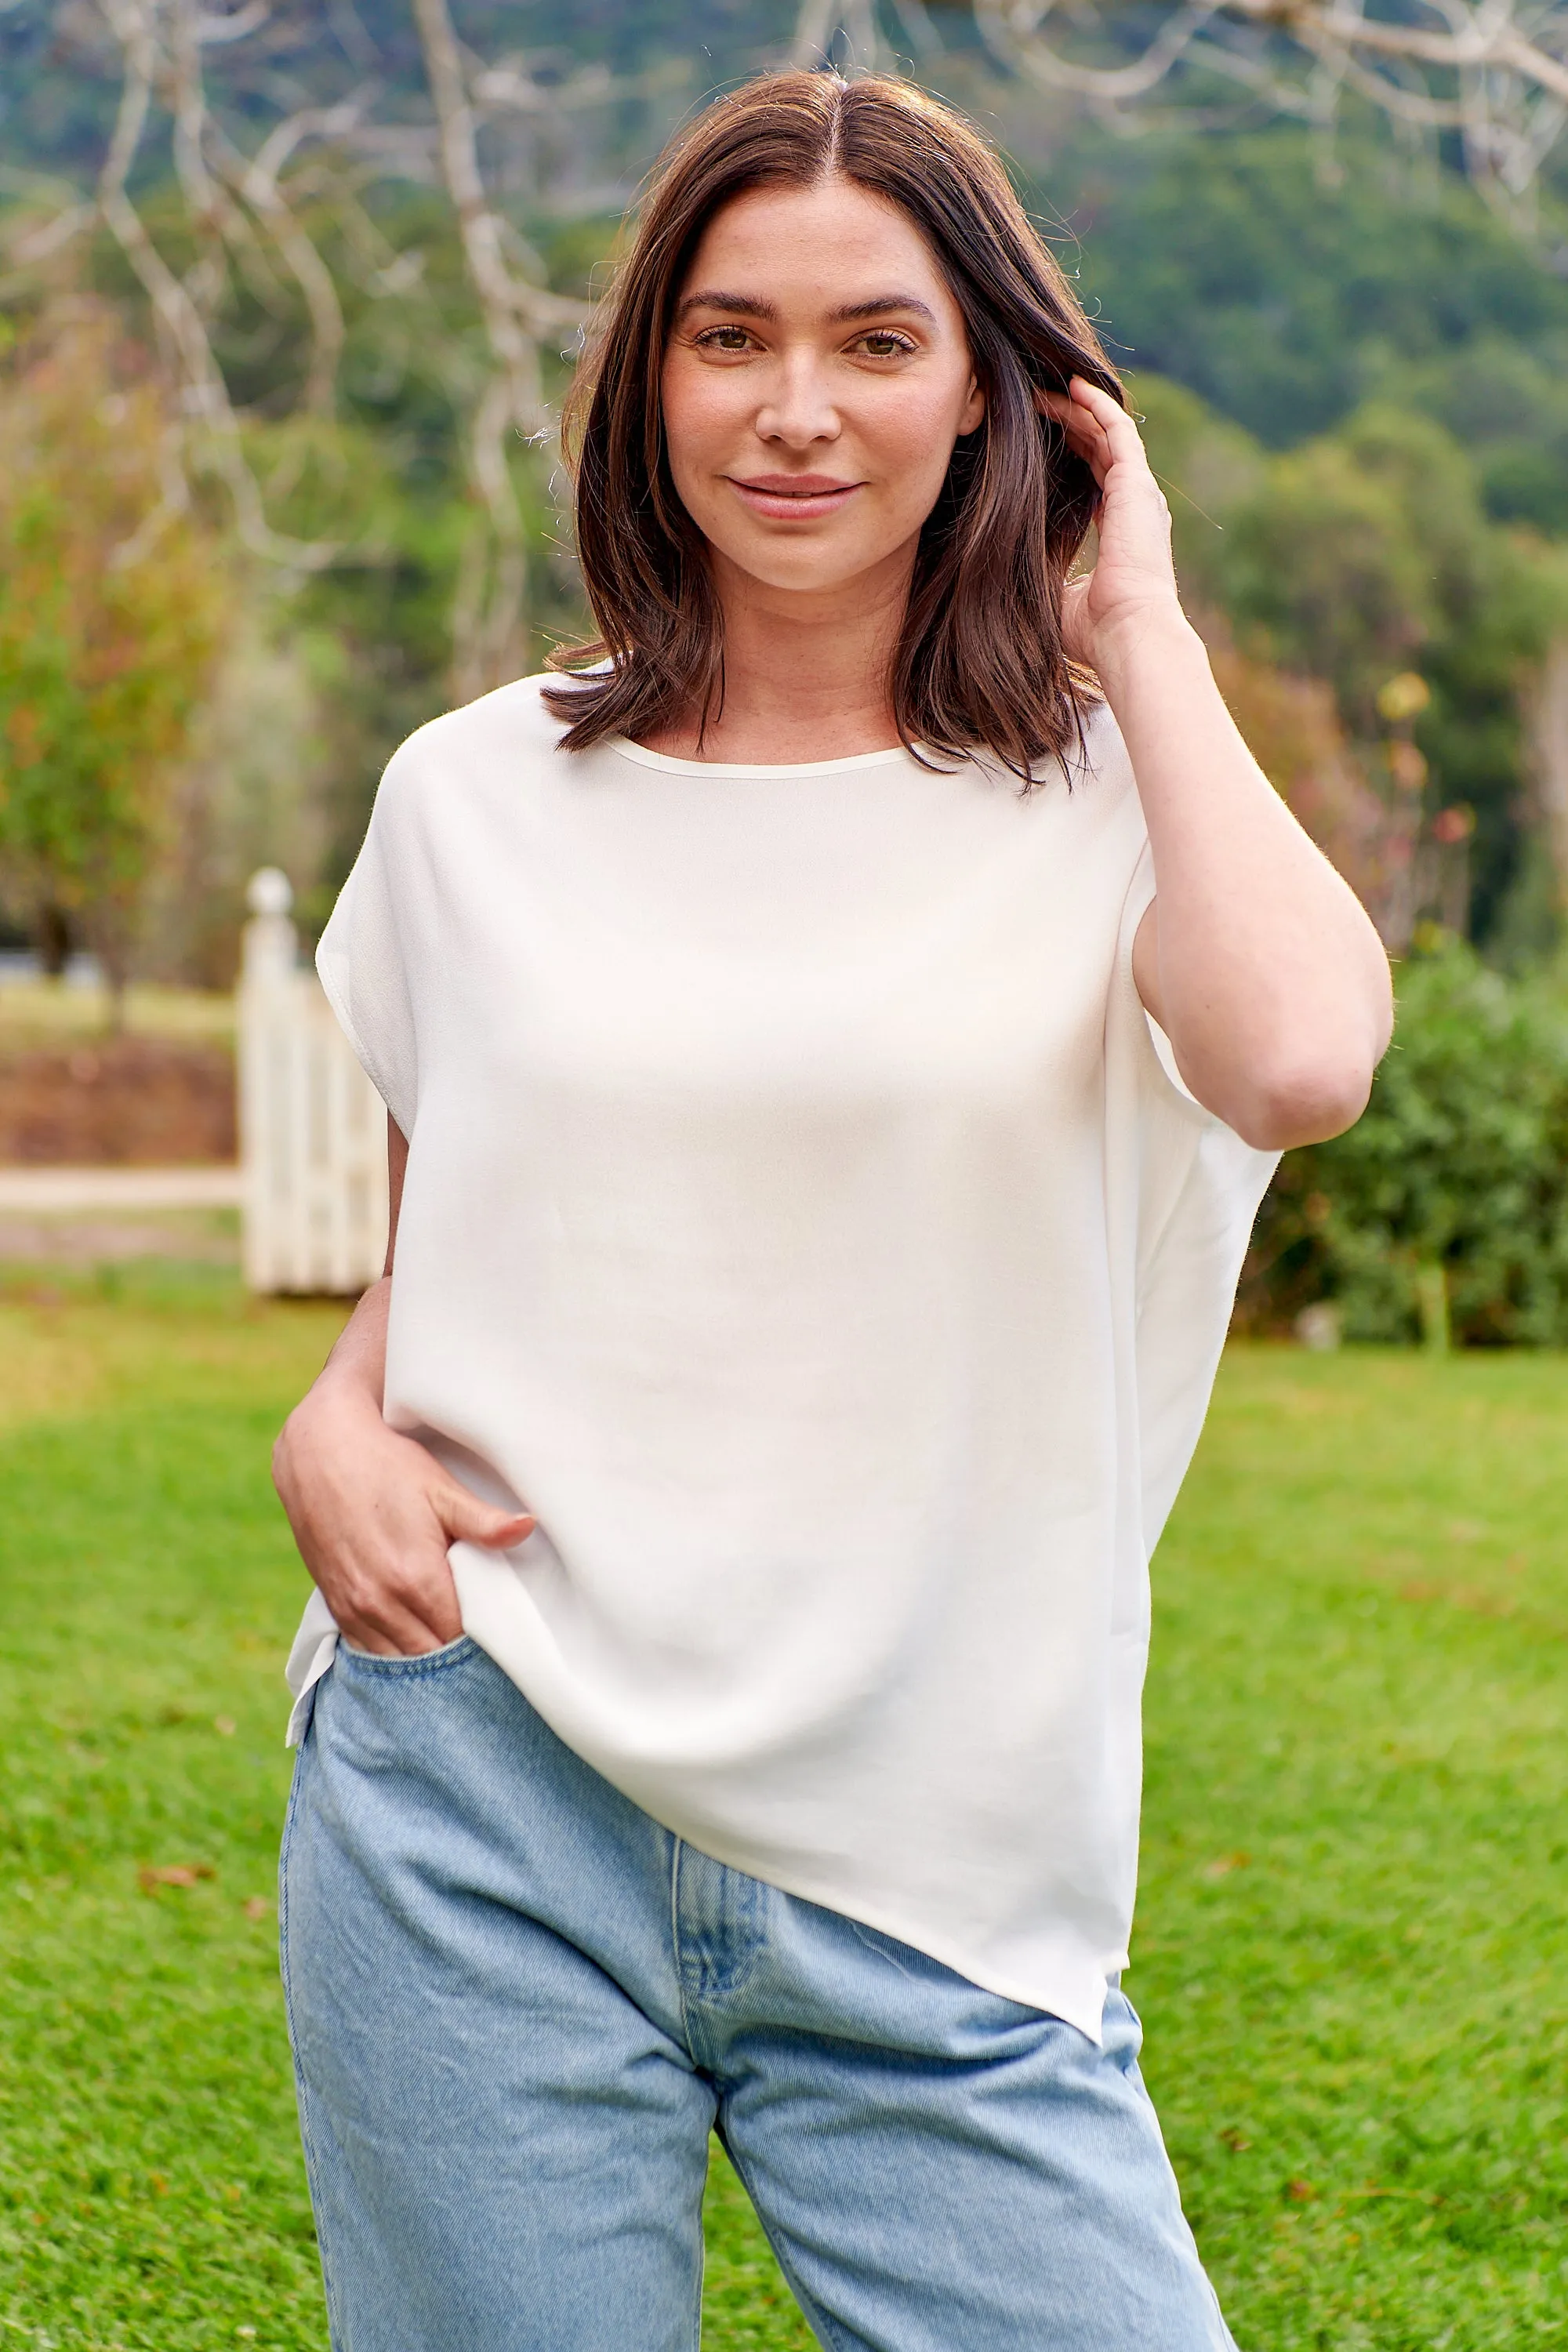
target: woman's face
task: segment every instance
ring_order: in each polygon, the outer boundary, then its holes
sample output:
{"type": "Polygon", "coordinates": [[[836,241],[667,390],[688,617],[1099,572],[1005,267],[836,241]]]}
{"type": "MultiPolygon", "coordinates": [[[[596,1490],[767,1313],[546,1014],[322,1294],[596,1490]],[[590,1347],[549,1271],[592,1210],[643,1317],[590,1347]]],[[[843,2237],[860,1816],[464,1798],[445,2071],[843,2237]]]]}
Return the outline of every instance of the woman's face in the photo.
{"type": "Polygon", "coordinates": [[[709,222],[681,289],[662,372],[663,415],[670,469],[679,496],[720,561],[776,590],[820,593],[912,562],[919,533],[942,488],[956,438],[978,425],[984,412],[961,314],[921,233],[900,209],[841,178],[809,188],[765,187],[733,200],[709,222]]]}

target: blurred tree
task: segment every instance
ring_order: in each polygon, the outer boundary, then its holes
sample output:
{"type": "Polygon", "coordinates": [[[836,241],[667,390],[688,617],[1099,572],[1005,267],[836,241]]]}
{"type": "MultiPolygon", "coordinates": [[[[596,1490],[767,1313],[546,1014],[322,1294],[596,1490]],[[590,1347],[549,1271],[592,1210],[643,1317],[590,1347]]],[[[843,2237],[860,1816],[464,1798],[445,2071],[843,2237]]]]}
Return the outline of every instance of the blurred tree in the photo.
{"type": "Polygon", "coordinates": [[[1568,625],[1568,560],[1560,549],[1488,521],[1471,458],[1435,421],[1380,402],[1362,409],[1337,432],[1273,459],[1257,486],[1229,511],[1225,562],[1226,607],[1245,646],[1258,642],[1274,659],[1331,681],[1346,727],[1393,797],[1423,792],[1436,842],[1457,849],[1474,827],[1468,860],[1475,935],[1485,940],[1500,920],[1518,875],[1527,770],[1524,698],[1554,635],[1568,625]],[[1415,672],[1426,692],[1408,710],[1389,707],[1390,681],[1415,672]]]}
{"type": "MultiPolygon", "coordinates": [[[[1568,551],[1487,517],[1474,459],[1434,420],[1384,403],[1369,403],[1334,431],[1272,457],[1181,387],[1140,375],[1131,381],[1154,465],[1171,491],[1178,564],[1189,595],[1225,620],[1229,659],[1331,688],[1342,752],[1386,814],[1381,837],[1340,783],[1330,792],[1342,844],[1354,835],[1382,878],[1367,897],[1392,942],[1402,949],[1423,910],[1448,920],[1458,898],[1469,898],[1469,928],[1481,940],[1518,927],[1512,897],[1538,887],[1522,846],[1533,813],[1542,727],[1540,680],[1568,625],[1568,551]]],[[[1268,711],[1297,706],[1253,688],[1249,720],[1261,754],[1274,725],[1268,711]]],[[[1320,830],[1317,835],[1347,873],[1352,867],[1320,830]]]]}
{"type": "Polygon", "coordinates": [[[1030,184],[1037,205],[1065,213],[1081,244],[1077,266],[1115,348],[1136,367],[1177,379],[1272,448],[1286,447],[1334,426],[1372,396],[1387,397],[1433,415],[1499,470],[1489,510],[1555,530],[1568,511],[1568,456],[1553,450],[1568,431],[1568,295],[1561,207],[1547,191],[1540,236],[1527,239],[1499,219],[1462,178],[1349,130],[1340,138],[1331,174],[1314,141],[1295,124],[1278,124],[1213,138],[1153,128],[1137,143],[1115,142],[1080,124],[1060,137],[1030,184]],[[1525,508],[1524,445],[1552,505],[1525,508]]]}
{"type": "MultiPolygon", "coordinates": [[[[283,661],[313,796],[283,827],[316,867],[294,875],[308,925],[324,912],[361,833],[374,777],[395,742],[455,696],[536,663],[544,643],[574,629],[578,590],[552,478],[551,425],[569,340],[621,207],[660,137],[704,91],[801,41],[847,64],[891,63],[950,89],[1050,173],[1049,193],[1085,234],[1082,275],[1124,350],[1184,380],[1247,430],[1199,407],[1178,478],[1197,507],[1176,506],[1184,575],[1287,791],[1350,858],[1385,874],[1389,815],[1477,825],[1444,869],[1472,860],[1478,929],[1543,944],[1561,898],[1536,853],[1531,800],[1518,708],[1538,658],[1532,601],[1551,567],[1516,560],[1489,517],[1568,529],[1568,282],[1552,260],[1553,193],[1543,185],[1534,243],[1415,141],[1399,148],[1367,111],[1263,128],[1251,95],[1214,138],[1202,103],[1169,131],[1140,109],[1137,142],[1105,134],[1118,107],[995,70],[973,8],[884,0],[795,10],[792,0],[590,0],[566,22],[539,0],[290,0],[220,14],[194,0],[129,0],[105,14],[58,0],[0,5],[0,72],[10,158],[0,214],[0,299],[27,305],[74,276],[114,302],[130,338],[153,352],[174,424],[161,478],[172,518],[195,495],[252,551],[245,596],[268,613],[218,672],[220,712],[195,764],[216,780],[256,680],[283,661]],[[1410,467],[1350,445],[1351,419],[1392,396],[1447,430],[1426,502],[1456,495],[1458,557],[1435,557],[1437,516],[1413,529],[1410,467]],[[1376,698],[1407,669],[1425,680],[1427,707],[1394,725],[1376,698]],[[1292,478],[1267,454],[1319,436],[1292,478]],[[1328,493],[1342,547],[1313,503],[1328,493]]],[[[1019,37],[1061,21],[1090,63],[1134,62],[1173,11],[1160,0],[1012,12],[1019,37]]],[[[184,814],[176,893],[222,890],[254,827],[233,797],[216,819],[184,814]]],[[[233,908],[205,929],[202,970],[222,966],[233,908]]],[[[282,804],[257,772],[254,805],[282,804]]],[[[1535,697],[1543,729],[1562,698],[1535,697]]],[[[1542,778],[1566,768],[1531,751],[1542,778]]]]}
{"type": "Polygon", "coordinates": [[[1215,675],[1227,706],[1259,763],[1300,824],[1360,896],[1386,940],[1405,928],[1405,877],[1412,864],[1420,812],[1380,795],[1370,783],[1342,722],[1331,687],[1325,679],[1296,674],[1268,661],[1239,653],[1224,616],[1199,606],[1194,618],[1208,646],[1215,675]]]}
{"type": "MultiPolygon", "coordinates": [[[[1228,127],[1260,106],[1313,125],[1331,163],[1333,131],[1344,112],[1375,113],[1409,139],[1450,143],[1479,189],[1502,215],[1529,219],[1537,179],[1568,121],[1568,0],[973,0],[973,17],[999,57],[1045,91],[1069,94],[1111,127],[1134,132],[1154,106],[1174,101],[1199,128],[1228,127]]],[[[802,24],[825,13],[820,0],[803,0],[802,24]]]]}
{"type": "Polygon", "coordinates": [[[0,869],[7,891],[58,954],[65,923],[76,923],[100,959],[119,1012],[142,889],[161,844],[179,761],[227,618],[229,585],[211,537],[194,513],[165,496],[169,416],[142,357],[121,342],[112,315],[89,303],[59,307],[12,351],[0,374],[0,869]]]}
{"type": "MultiPolygon", "coordinates": [[[[487,68],[459,40],[447,0],[413,0],[413,26],[376,10],[374,35],[354,13],[306,1],[216,14],[195,0],[134,0],[97,12],[44,0],[55,47],[90,77],[119,84],[112,125],[103,121],[89,195],[76,155],[69,180],[18,174],[12,218],[0,224],[11,287],[52,287],[89,247],[99,268],[111,247],[120,288],[174,394],[165,479],[179,499],[207,480],[222,487],[230,530],[246,550],[296,577],[380,560],[374,541],[336,539],[295,522],[255,444],[256,417],[306,423],[330,438],[338,417],[351,293],[401,309],[404,331],[428,337],[460,454],[464,496],[449,591],[451,683],[465,698],[527,667],[532,597],[531,530],[555,426],[546,394],[561,341],[581,326],[586,305],[551,288],[517,217],[528,197],[566,189],[601,142],[584,128],[626,96],[603,70],[555,58],[546,80],[516,51],[487,68]],[[385,233],[400,191],[440,189],[439,238],[463,288],[458,331],[422,293],[426,253],[395,245],[385,233]],[[367,75],[388,37],[389,78],[367,75]],[[498,164],[513,203],[503,210],[494,186],[498,164]]],[[[47,81],[47,58],[35,52],[26,62],[47,81]]]]}
{"type": "Polygon", "coordinates": [[[1346,1338],[1389,1342],[1433,1336],[1432,1294],[1444,1302],[1440,1316],[1460,1345],[1564,1345],[1568,1338],[1568,1040],[1561,973],[1518,984],[1484,967],[1464,944],[1435,935],[1397,972],[1400,1013],[1395,1046],[1381,1066],[1367,1114],[1344,1136],[1287,1154],[1259,1215],[1238,1301],[1239,1328],[1283,1334],[1304,1306],[1333,1300],[1346,1338]]]}
{"type": "MultiPolygon", "coordinates": [[[[1400,479],[1367,462],[1352,428],[1275,458],[1253,490],[1228,510],[1225,572],[1227,607],[1238,625],[1293,668],[1331,680],[1346,721],[1360,738],[1376,734],[1376,691],[1390,675],[1405,670],[1440,623],[1438,584],[1400,479]]],[[[1450,446],[1437,428],[1403,420],[1446,456],[1450,446]]]]}

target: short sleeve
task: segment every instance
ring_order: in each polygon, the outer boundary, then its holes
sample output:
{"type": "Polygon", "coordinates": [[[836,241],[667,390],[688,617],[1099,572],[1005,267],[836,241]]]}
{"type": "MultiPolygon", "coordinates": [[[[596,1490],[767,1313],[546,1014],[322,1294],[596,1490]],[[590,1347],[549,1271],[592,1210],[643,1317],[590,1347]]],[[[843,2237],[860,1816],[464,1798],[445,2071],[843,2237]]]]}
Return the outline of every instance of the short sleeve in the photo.
{"type": "Polygon", "coordinates": [[[407,965],[406,877],[403,872],[400,754],[394,757],[378,792],[366,837],[321,940],[315,962],[323,990],[356,1055],[405,1137],[413,1134],[418,1095],[417,1040],[407,965]]]}

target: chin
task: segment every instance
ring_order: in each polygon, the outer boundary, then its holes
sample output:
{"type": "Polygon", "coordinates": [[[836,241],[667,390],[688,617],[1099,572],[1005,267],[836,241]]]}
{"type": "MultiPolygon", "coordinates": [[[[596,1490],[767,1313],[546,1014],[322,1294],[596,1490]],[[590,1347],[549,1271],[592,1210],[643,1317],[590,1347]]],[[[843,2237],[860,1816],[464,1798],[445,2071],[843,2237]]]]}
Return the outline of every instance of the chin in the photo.
{"type": "Polygon", "coordinates": [[[744,567],[749,576],[771,590],[805,595],[822,595],[847,588],[858,577],[858,567],[826,565],[806,567],[763,563],[744,567]]]}
{"type": "Polygon", "coordinates": [[[805,543],[803,535],[793,541],[774,541],[743,547],[710,542],[737,574],[775,592],[818,595],[846,588],[878,566],[881,554],[805,543]]]}

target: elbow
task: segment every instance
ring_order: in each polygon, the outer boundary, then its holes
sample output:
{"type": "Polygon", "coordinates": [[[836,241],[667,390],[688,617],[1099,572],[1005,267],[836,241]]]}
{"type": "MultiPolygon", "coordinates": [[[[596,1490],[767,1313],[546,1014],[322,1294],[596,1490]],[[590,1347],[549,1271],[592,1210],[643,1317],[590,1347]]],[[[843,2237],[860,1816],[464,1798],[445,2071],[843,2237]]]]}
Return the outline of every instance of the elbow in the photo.
{"type": "Polygon", "coordinates": [[[1390,969],[1379,945],[1372,986],[1333,1012],[1321,1006],[1308,1018],[1279,1018],[1272,1042],[1249,1074],[1248,1097],[1233,1124],[1245,1139],[1259,1150],[1282,1151],[1332,1139],[1355,1125],[1368,1106],[1377,1070],[1391,1041],[1394,1018],[1390,969]]]}
{"type": "Polygon", "coordinates": [[[1378,1058],[1369,1052],[1315,1052],[1282,1058],[1275,1067],[1256,1074],[1230,1122],[1246,1141],[1258,1150],[1280,1151],[1331,1139],[1354,1125],[1367,1107],[1378,1058]]]}

